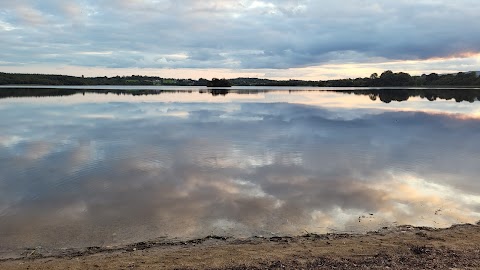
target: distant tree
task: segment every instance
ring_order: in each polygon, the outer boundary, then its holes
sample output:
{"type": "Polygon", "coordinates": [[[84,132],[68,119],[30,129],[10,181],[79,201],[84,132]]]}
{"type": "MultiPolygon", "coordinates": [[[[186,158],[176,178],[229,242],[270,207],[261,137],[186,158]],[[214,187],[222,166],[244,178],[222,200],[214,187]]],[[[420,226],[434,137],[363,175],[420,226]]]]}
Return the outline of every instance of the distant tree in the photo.
{"type": "Polygon", "coordinates": [[[395,83],[393,83],[397,86],[411,86],[413,81],[412,82],[412,78],[410,74],[402,72],[395,74],[395,83]]]}
{"type": "Polygon", "coordinates": [[[195,81],[194,85],[199,86],[207,86],[209,82],[207,79],[201,78],[196,82],[195,81]]]}
{"type": "Polygon", "coordinates": [[[224,79],[213,78],[207,85],[209,87],[231,87],[231,83],[228,80],[224,79]]]}
{"type": "Polygon", "coordinates": [[[393,85],[394,79],[394,73],[390,70],[386,70],[388,71],[383,72],[380,77],[381,83],[382,86],[386,86],[393,85]]]}
{"type": "Polygon", "coordinates": [[[439,76],[439,75],[435,73],[431,73],[431,74],[425,76],[426,82],[427,83],[431,83],[437,80],[438,80],[439,76]]]}

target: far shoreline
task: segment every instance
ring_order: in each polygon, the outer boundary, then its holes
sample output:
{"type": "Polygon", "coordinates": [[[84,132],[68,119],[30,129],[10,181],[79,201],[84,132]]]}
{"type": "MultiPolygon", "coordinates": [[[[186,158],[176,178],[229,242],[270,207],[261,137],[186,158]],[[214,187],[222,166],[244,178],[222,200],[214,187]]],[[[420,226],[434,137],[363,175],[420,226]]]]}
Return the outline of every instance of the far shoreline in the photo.
{"type": "Polygon", "coordinates": [[[93,77],[47,74],[10,73],[0,72],[0,85],[12,85],[16,84],[27,85],[31,84],[40,85],[146,85],[157,86],[155,85],[168,86],[203,86],[218,87],[241,86],[283,86],[294,87],[296,86],[327,87],[414,87],[434,86],[440,87],[447,86],[451,87],[460,86],[472,86],[480,87],[480,72],[472,71],[444,74],[440,74],[434,73],[418,75],[413,75],[403,72],[394,73],[390,69],[380,74],[374,73],[366,77],[321,80],[283,79],[273,79],[244,77],[223,79],[213,78],[210,80],[204,78],[194,79],[165,78],[158,76],[144,76],[140,75],[103,77],[101,76],[93,77]]]}
{"type": "Polygon", "coordinates": [[[327,86],[284,86],[262,85],[257,86],[243,85],[234,85],[227,87],[196,86],[163,85],[101,85],[103,84],[95,85],[64,85],[30,84],[13,84],[9,85],[0,85],[0,89],[30,88],[75,89],[83,89],[96,90],[122,88],[140,90],[152,90],[164,88],[181,89],[221,90],[222,89],[228,90],[243,89],[290,89],[294,88],[305,89],[309,89],[307,88],[322,90],[322,89],[329,90],[331,89],[338,90],[364,89],[369,90],[412,90],[435,89],[480,89],[480,86],[404,86],[327,86]]]}

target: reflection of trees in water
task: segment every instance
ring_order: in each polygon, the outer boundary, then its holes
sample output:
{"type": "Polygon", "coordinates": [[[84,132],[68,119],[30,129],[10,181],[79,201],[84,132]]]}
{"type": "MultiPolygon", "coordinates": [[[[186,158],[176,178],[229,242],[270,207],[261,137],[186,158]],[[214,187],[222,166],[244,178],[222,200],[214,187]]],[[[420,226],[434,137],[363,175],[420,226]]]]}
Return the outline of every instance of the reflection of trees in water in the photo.
{"type": "Polygon", "coordinates": [[[18,88],[14,88],[12,89],[0,89],[0,98],[19,97],[35,97],[58,96],[66,96],[71,95],[82,92],[80,91],[75,91],[64,89],[40,89],[18,88]]]}
{"type": "MultiPolygon", "coordinates": [[[[403,101],[408,101],[410,97],[418,97],[432,101],[439,99],[444,100],[454,100],[457,102],[467,101],[472,103],[480,100],[480,89],[376,89],[342,90],[290,90],[286,91],[280,90],[240,90],[218,89],[202,89],[198,91],[201,94],[210,94],[213,96],[225,96],[230,93],[241,94],[256,94],[272,92],[286,92],[290,93],[311,92],[321,92],[326,91],[346,94],[363,95],[367,96],[373,101],[379,100],[386,103],[394,101],[402,102],[403,101]]],[[[6,88],[0,90],[0,98],[19,97],[37,97],[60,96],[67,96],[77,94],[93,93],[100,94],[108,94],[137,96],[156,95],[172,93],[193,93],[197,90],[121,90],[115,89],[111,90],[79,89],[59,89],[37,88],[6,88]]]]}
{"type": "MultiPolygon", "coordinates": [[[[112,94],[120,96],[123,95],[140,96],[155,95],[177,93],[190,93],[197,92],[194,90],[126,90],[119,90],[115,89],[111,90],[85,89],[60,89],[38,88],[7,88],[3,89],[0,89],[0,98],[19,97],[38,97],[61,96],[67,96],[77,94],[93,93],[100,94],[112,94]]],[[[213,96],[225,96],[231,92],[229,89],[203,89],[198,91],[201,94],[210,94],[213,96]]],[[[270,92],[266,90],[236,90],[232,92],[239,94],[256,94],[270,92]]]]}
{"type": "Polygon", "coordinates": [[[216,96],[220,95],[225,96],[230,92],[226,89],[213,89],[209,91],[212,95],[212,96],[216,96]]]}
{"type": "Polygon", "coordinates": [[[100,94],[114,94],[119,96],[124,95],[138,96],[147,95],[158,95],[164,93],[191,93],[194,91],[190,90],[179,91],[177,90],[104,90],[82,89],[54,89],[32,88],[10,88],[6,89],[0,89],[0,98],[19,97],[38,97],[61,96],[67,96],[77,94],[93,93],[100,94]]]}
{"type": "Polygon", "coordinates": [[[361,95],[368,95],[372,101],[381,100],[382,102],[389,103],[393,101],[399,101],[397,102],[407,101],[411,97],[418,97],[432,101],[439,99],[446,100],[454,100],[457,102],[461,102],[465,101],[473,103],[474,102],[480,100],[480,89],[369,89],[367,90],[353,90],[343,91],[336,90],[335,92],[339,93],[361,95]]]}

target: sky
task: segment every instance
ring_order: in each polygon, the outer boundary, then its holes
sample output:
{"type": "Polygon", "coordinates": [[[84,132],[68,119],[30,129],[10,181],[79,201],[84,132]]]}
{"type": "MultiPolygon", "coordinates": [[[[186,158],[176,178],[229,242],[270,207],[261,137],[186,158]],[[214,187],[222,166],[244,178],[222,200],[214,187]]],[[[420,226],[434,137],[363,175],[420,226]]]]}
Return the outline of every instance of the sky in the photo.
{"type": "Polygon", "coordinates": [[[394,1],[372,0],[236,0],[41,0],[0,0],[0,72],[45,73],[93,76],[138,75],[151,75],[176,78],[255,77],[278,79],[303,79],[312,80],[368,76],[374,72],[380,73],[385,70],[402,71],[417,75],[434,72],[441,73],[480,70],[480,29],[477,25],[480,9],[479,0],[398,0],[394,1]]]}

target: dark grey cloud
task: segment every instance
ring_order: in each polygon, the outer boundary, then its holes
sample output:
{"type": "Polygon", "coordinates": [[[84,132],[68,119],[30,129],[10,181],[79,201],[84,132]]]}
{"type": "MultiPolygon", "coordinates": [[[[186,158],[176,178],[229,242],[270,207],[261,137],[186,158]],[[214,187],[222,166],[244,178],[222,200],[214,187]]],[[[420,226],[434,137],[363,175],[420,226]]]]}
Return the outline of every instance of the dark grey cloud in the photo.
{"type": "Polygon", "coordinates": [[[372,61],[379,57],[393,60],[422,59],[479,51],[480,41],[480,31],[474,23],[480,10],[480,5],[475,0],[447,1],[341,1],[274,0],[268,1],[220,1],[216,0],[202,1],[185,0],[181,1],[162,0],[122,1],[39,1],[24,0],[1,4],[0,10],[0,58],[4,65],[47,64],[62,64],[81,66],[176,68],[286,68],[310,66],[333,61],[354,62],[372,61]]]}

